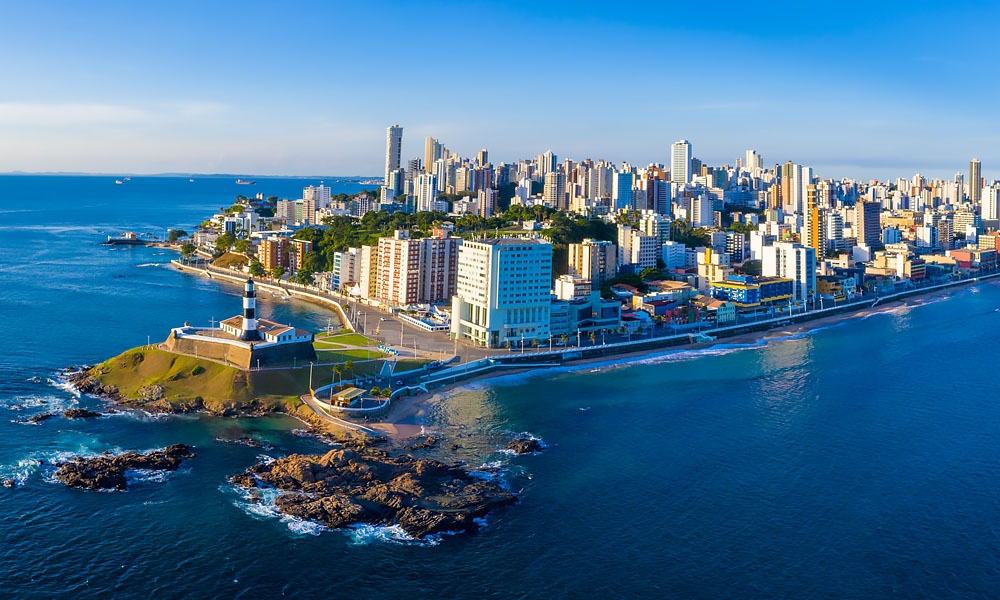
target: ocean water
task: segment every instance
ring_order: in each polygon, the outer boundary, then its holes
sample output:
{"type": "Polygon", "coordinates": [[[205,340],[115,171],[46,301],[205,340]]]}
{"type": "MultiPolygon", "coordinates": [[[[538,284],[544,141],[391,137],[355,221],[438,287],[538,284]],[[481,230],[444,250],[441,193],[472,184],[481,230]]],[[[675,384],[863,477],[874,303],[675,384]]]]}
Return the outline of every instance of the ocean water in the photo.
{"type": "MultiPolygon", "coordinates": [[[[259,179],[257,186],[235,186],[230,178],[139,178],[117,187],[111,177],[0,177],[0,316],[7,329],[0,358],[0,478],[17,480],[14,489],[0,489],[0,582],[6,596],[47,598],[60,593],[84,598],[266,597],[465,598],[893,598],[994,597],[1000,587],[1000,410],[995,389],[1000,323],[1000,286],[987,282],[795,336],[774,331],[767,342],[663,353],[627,364],[616,361],[476,382],[435,398],[425,418],[426,430],[462,446],[458,452],[440,449],[521,492],[520,503],[488,517],[478,533],[412,541],[397,529],[364,527],[338,532],[277,516],[266,503],[252,503],[225,480],[259,460],[295,452],[324,452],[328,446],[294,431],[301,425],[289,418],[223,419],[192,415],[164,417],[129,411],[92,420],[21,423],[29,415],[104,404],[60,387],[58,374],[65,366],[91,363],[159,337],[183,321],[207,322],[239,311],[238,289],[171,270],[162,249],[99,247],[102,236],[128,229],[190,227],[241,192],[295,197],[313,180],[259,179]],[[176,473],[138,475],[128,492],[99,493],[68,489],[53,481],[46,462],[71,454],[153,449],[173,443],[193,444],[198,455],[176,473]],[[514,457],[499,448],[519,432],[537,436],[547,445],[540,454],[514,457]],[[227,442],[248,435],[274,446],[262,450],[227,442]]],[[[317,306],[263,297],[262,314],[322,329],[331,315],[317,306]]]]}

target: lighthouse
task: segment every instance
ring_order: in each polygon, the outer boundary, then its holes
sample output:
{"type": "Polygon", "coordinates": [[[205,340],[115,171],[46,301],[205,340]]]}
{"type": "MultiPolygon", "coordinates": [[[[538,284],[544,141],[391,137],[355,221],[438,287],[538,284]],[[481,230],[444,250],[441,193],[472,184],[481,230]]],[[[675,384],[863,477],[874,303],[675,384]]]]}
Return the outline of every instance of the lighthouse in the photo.
{"type": "Polygon", "coordinates": [[[245,288],[243,298],[243,309],[242,328],[239,338],[244,341],[256,341],[261,339],[255,314],[255,298],[254,283],[251,277],[245,282],[245,288]]]}

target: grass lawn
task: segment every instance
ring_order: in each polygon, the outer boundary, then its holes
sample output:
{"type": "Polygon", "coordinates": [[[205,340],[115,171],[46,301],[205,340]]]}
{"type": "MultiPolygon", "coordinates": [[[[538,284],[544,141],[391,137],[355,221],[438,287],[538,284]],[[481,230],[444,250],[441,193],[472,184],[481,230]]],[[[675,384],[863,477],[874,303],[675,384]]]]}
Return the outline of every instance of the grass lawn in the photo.
{"type": "Polygon", "coordinates": [[[343,348],[346,346],[330,342],[322,341],[314,341],[314,347],[318,350],[325,350],[343,348]]]}
{"type": "Polygon", "coordinates": [[[317,358],[322,362],[343,362],[347,360],[360,360],[377,359],[385,356],[373,348],[369,351],[361,349],[339,350],[330,350],[322,348],[316,348],[317,358]]]}
{"type": "Polygon", "coordinates": [[[420,359],[404,359],[396,361],[394,372],[402,372],[422,368],[422,366],[432,361],[420,359]]]}
{"type": "Polygon", "coordinates": [[[328,336],[317,336],[315,341],[326,343],[335,343],[344,345],[363,346],[370,345],[374,348],[378,343],[359,334],[353,333],[347,334],[336,334],[328,336]]]}

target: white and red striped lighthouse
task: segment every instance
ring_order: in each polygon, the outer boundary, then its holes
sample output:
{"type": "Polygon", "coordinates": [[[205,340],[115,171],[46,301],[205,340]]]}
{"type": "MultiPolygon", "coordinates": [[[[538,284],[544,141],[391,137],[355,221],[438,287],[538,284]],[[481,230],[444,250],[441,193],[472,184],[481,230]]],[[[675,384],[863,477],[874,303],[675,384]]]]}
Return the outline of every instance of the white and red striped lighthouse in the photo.
{"type": "Polygon", "coordinates": [[[255,298],[254,283],[251,277],[245,282],[245,289],[243,297],[243,309],[242,330],[239,338],[244,341],[256,341],[261,339],[260,335],[257,328],[258,326],[255,314],[255,298]]]}

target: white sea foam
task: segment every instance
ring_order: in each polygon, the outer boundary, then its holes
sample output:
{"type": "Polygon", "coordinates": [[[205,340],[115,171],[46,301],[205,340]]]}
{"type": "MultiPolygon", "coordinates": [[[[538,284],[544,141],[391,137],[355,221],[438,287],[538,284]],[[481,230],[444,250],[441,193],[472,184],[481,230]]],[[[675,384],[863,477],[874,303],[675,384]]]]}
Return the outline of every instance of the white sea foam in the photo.
{"type": "Polygon", "coordinates": [[[385,526],[374,525],[365,523],[348,525],[348,532],[355,545],[366,545],[374,543],[385,543],[395,545],[432,547],[440,544],[440,535],[428,536],[422,539],[416,538],[410,535],[399,525],[385,526]]]}
{"type": "Polygon", "coordinates": [[[171,472],[164,470],[142,469],[128,469],[125,473],[126,480],[128,485],[140,483],[161,483],[166,481],[171,472]]]}
{"type": "Polygon", "coordinates": [[[150,262],[152,263],[146,263],[138,264],[135,266],[141,268],[154,267],[160,267],[164,265],[166,263],[154,263],[150,262]]]}
{"type": "Polygon", "coordinates": [[[235,486],[227,486],[239,496],[232,504],[255,518],[270,520],[275,519],[284,524],[294,535],[306,535],[317,536],[329,529],[322,524],[314,521],[306,520],[281,513],[275,505],[275,499],[285,493],[272,487],[247,489],[235,486]]]}
{"type": "Polygon", "coordinates": [[[6,398],[0,401],[0,405],[12,411],[20,412],[21,411],[39,409],[45,409],[50,412],[62,412],[79,404],[75,398],[68,398],[51,395],[19,395],[12,398],[6,398]]]}
{"type": "Polygon", "coordinates": [[[67,392],[77,398],[81,397],[81,393],[71,384],[69,382],[62,379],[53,380],[50,377],[47,381],[49,385],[67,392]]]}

